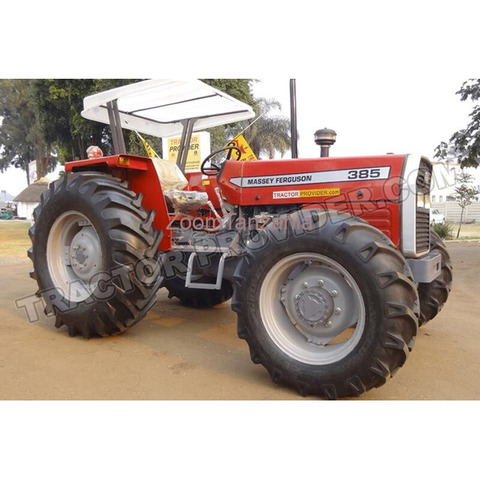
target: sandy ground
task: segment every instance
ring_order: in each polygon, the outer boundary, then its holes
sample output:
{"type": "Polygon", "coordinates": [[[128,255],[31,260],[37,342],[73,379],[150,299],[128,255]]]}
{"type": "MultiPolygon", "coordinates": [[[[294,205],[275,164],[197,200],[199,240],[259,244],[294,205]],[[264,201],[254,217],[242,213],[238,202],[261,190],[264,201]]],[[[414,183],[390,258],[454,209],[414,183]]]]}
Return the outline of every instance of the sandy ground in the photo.
{"type": "MultiPolygon", "coordinates": [[[[302,399],[293,390],[273,384],[264,368],[251,362],[246,343],[238,338],[236,332],[236,315],[231,311],[229,303],[207,310],[199,310],[183,307],[175,300],[168,300],[163,290],[158,295],[159,301],[143,321],[123,335],[104,339],[69,338],[65,328],[57,330],[50,319],[40,313],[38,322],[30,323],[23,309],[16,306],[15,301],[34,293],[37,285],[28,276],[31,265],[29,259],[0,258],[0,399],[108,399],[142,399],[181,400],[185,399],[290,400],[302,399]]],[[[359,397],[364,400],[480,399],[480,325],[478,314],[480,310],[480,242],[450,242],[449,248],[454,264],[454,289],[447,304],[438,317],[420,330],[415,347],[404,367],[384,386],[359,397]]]]}

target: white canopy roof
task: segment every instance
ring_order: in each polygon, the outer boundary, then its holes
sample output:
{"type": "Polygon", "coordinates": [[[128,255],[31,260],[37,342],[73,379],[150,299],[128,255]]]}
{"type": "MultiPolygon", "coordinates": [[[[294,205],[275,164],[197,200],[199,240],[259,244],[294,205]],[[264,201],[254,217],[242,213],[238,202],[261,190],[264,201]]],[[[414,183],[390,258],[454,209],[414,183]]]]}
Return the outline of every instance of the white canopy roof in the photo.
{"type": "Polygon", "coordinates": [[[104,123],[109,124],[107,103],[117,100],[122,128],[133,130],[159,137],[166,137],[181,134],[183,127],[181,121],[193,118],[198,118],[194,126],[194,131],[235,122],[252,118],[255,114],[250,106],[198,80],[158,80],[154,79],[138,82],[92,95],[84,98],[84,109],[81,114],[84,118],[104,123]]]}

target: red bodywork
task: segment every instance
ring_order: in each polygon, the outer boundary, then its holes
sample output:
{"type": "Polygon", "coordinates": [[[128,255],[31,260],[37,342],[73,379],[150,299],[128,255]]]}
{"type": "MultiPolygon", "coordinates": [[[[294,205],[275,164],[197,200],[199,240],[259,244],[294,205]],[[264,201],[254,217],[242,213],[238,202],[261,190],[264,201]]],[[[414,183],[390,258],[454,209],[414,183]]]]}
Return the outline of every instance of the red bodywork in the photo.
{"type": "Polygon", "coordinates": [[[219,184],[227,201],[234,205],[265,205],[302,204],[309,208],[318,205],[322,207],[349,212],[362,218],[385,233],[398,247],[400,236],[400,207],[399,203],[400,185],[405,158],[405,155],[384,155],[386,156],[276,160],[245,162],[227,161],[219,179],[219,184]]]}
{"type": "Polygon", "coordinates": [[[107,173],[129,182],[131,190],[138,194],[144,193],[142,202],[146,209],[156,211],[156,215],[153,223],[156,230],[162,230],[164,234],[159,247],[160,250],[170,250],[172,245],[171,230],[167,229],[169,222],[169,216],[167,207],[159,179],[156,173],[155,166],[150,158],[130,155],[116,155],[112,156],[85,160],[69,162],[65,164],[65,172],[94,171],[99,171],[107,173]]]}
{"type": "MultiPolygon", "coordinates": [[[[212,177],[205,178],[200,172],[186,173],[189,184],[186,189],[207,192],[212,203],[218,208],[219,202],[214,190],[218,184],[226,200],[233,205],[247,206],[303,204],[305,208],[321,207],[349,212],[362,218],[383,232],[398,246],[400,241],[400,204],[399,199],[402,173],[405,155],[386,155],[382,156],[253,161],[249,162],[227,161],[218,178],[212,177]]],[[[148,209],[154,209],[157,213],[154,222],[155,228],[165,232],[159,248],[164,251],[170,250],[172,245],[171,231],[167,228],[171,220],[154,164],[150,158],[127,155],[116,155],[97,159],[70,162],[65,165],[66,171],[79,171],[98,170],[108,172],[130,183],[130,188],[138,194],[143,193],[143,204],[148,209]]]]}

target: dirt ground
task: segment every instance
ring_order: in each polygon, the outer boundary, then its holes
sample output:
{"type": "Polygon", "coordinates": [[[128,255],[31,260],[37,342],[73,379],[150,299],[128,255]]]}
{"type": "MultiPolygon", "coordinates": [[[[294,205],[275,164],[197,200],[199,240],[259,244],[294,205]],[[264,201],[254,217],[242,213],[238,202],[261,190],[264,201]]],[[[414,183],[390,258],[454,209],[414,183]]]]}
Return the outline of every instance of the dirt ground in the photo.
{"type": "MultiPolygon", "coordinates": [[[[263,367],[251,362],[246,343],[238,338],[236,332],[236,315],[231,311],[229,303],[207,310],[197,310],[181,306],[176,300],[168,300],[164,291],[158,292],[159,301],[144,320],[121,336],[99,339],[70,338],[64,328],[57,330],[52,321],[40,312],[38,321],[30,323],[23,308],[18,308],[15,301],[33,294],[37,288],[35,282],[29,278],[31,263],[27,258],[16,255],[3,256],[0,249],[0,399],[62,399],[98,399],[215,400],[298,400],[303,398],[288,388],[273,384],[263,367]]],[[[454,266],[454,288],[447,304],[438,317],[420,330],[415,346],[404,367],[385,385],[362,396],[360,400],[417,400],[480,399],[480,323],[477,318],[480,307],[480,242],[448,242],[454,266]]]]}

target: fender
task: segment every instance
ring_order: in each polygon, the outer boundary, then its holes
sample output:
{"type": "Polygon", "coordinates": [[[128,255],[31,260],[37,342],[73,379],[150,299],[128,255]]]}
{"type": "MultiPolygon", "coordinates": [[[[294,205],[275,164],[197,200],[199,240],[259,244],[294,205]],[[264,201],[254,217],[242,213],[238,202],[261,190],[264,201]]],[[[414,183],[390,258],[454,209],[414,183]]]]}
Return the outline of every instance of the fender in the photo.
{"type": "Polygon", "coordinates": [[[97,171],[110,174],[123,180],[129,182],[130,189],[142,198],[142,202],[146,209],[156,211],[153,223],[155,229],[163,232],[163,237],[159,246],[159,250],[166,251],[171,250],[172,244],[172,231],[167,228],[170,221],[168,210],[162,188],[156,168],[155,163],[151,158],[124,154],[92,159],[68,162],[65,165],[65,172],[97,171]]]}

